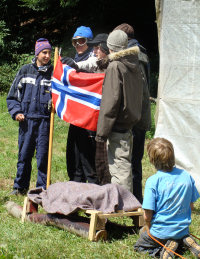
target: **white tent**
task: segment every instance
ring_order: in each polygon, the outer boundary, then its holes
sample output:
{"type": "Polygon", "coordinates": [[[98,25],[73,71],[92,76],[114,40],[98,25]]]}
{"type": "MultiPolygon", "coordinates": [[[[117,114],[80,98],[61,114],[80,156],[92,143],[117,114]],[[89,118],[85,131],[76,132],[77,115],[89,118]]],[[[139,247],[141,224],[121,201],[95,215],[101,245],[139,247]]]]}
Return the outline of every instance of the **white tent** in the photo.
{"type": "Polygon", "coordinates": [[[159,43],[160,62],[159,73],[159,78],[157,104],[156,127],[155,137],[162,137],[166,138],[172,142],[174,146],[177,166],[186,169],[194,178],[198,189],[200,192],[200,0],[156,0],[156,7],[159,43]]]}

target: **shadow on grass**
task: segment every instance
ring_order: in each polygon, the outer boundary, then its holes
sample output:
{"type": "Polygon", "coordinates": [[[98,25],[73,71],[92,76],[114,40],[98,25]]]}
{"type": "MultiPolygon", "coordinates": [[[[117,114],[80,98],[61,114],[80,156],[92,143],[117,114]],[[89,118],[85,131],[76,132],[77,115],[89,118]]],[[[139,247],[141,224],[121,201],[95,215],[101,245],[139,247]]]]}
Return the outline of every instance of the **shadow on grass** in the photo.
{"type": "Polygon", "coordinates": [[[199,216],[200,215],[200,211],[199,208],[195,208],[192,210],[192,214],[199,216]]]}
{"type": "MultiPolygon", "coordinates": [[[[107,242],[111,242],[111,239],[113,242],[113,239],[124,239],[126,238],[128,234],[138,234],[139,232],[139,228],[134,226],[128,226],[119,224],[108,220],[106,223],[105,229],[106,229],[108,237],[107,242]]],[[[70,220],[69,223],[70,224],[78,229],[82,228],[83,226],[84,230],[85,230],[89,232],[90,218],[86,216],[80,216],[78,211],[72,214],[67,216],[66,216],[58,214],[52,214],[51,217],[54,218],[54,217],[60,220],[68,218],[66,219],[70,220]]]]}
{"type": "Polygon", "coordinates": [[[123,239],[127,238],[127,235],[130,234],[135,234],[135,235],[139,233],[139,229],[141,228],[134,226],[129,226],[123,225],[113,222],[112,222],[108,220],[106,224],[106,230],[108,234],[108,242],[112,240],[112,242],[114,238],[115,240],[119,239],[123,239]]]}
{"type": "Polygon", "coordinates": [[[9,202],[10,197],[8,196],[1,196],[0,199],[0,206],[6,205],[5,204],[8,200],[9,202]]]}

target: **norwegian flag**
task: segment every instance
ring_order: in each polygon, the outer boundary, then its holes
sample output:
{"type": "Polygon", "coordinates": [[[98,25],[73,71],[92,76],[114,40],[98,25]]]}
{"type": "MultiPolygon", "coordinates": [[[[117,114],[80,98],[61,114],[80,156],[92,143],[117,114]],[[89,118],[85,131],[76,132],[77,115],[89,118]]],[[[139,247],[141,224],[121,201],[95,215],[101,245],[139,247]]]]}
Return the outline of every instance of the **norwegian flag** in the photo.
{"type": "Polygon", "coordinates": [[[78,74],[75,70],[68,66],[61,63],[60,57],[55,68],[52,80],[52,98],[55,109],[58,116],[63,120],[69,123],[79,127],[94,131],[96,131],[99,112],[102,94],[102,86],[105,74],[103,73],[85,73],[79,72],[78,74]]]}

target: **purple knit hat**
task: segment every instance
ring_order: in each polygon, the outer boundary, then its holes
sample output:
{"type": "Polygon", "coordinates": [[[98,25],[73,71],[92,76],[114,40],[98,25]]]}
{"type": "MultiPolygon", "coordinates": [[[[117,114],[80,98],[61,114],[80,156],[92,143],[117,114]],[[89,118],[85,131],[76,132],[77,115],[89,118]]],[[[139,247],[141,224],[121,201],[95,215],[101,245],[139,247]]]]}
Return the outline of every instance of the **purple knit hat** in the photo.
{"type": "Polygon", "coordinates": [[[35,48],[35,56],[37,56],[41,51],[45,49],[49,49],[51,50],[52,48],[48,40],[44,38],[40,38],[36,41],[35,48]]]}

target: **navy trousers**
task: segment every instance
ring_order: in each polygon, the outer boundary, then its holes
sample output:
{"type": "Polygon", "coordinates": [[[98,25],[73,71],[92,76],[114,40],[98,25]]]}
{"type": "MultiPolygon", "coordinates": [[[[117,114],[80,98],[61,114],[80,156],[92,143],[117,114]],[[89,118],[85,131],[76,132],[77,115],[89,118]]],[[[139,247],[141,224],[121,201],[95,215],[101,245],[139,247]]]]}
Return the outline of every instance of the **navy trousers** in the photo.
{"type": "Polygon", "coordinates": [[[19,123],[19,131],[18,144],[19,148],[17,168],[17,174],[15,179],[13,189],[29,189],[31,174],[32,166],[31,164],[34,154],[36,148],[37,169],[38,170],[36,187],[41,187],[46,188],[47,170],[48,156],[49,134],[50,121],[47,119],[37,119],[39,120],[32,119],[28,119],[19,123]]]}
{"type": "Polygon", "coordinates": [[[70,124],[68,135],[67,144],[66,161],[67,159],[67,169],[69,178],[71,181],[82,182],[86,182],[98,184],[98,178],[96,173],[95,164],[95,159],[96,145],[95,136],[94,132],[91,132],[85,129],[70,124]]]}
{"type": "Polygon", "coordinates": [[[138,128],[133,128],[132,132],[133,134],[133,140],[132,159],[132,167],[133,187],[133,193],[134,195],[138,200],[142,205],[143,200],[142,189],[142,159],[144,154],[144,150],[145,138],[146,131],[138,128]]]}

